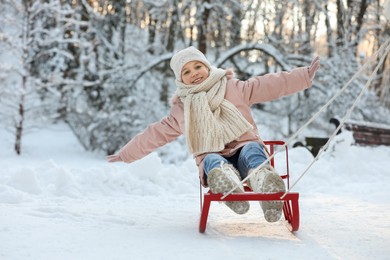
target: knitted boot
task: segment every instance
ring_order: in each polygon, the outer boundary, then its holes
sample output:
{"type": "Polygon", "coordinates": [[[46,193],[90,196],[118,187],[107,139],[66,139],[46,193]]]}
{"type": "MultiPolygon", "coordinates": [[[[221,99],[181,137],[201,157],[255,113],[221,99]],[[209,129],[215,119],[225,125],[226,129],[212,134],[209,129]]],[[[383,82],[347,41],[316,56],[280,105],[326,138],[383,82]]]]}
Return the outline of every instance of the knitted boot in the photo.
{"type": "MultiPolygon", "coordinates": [[[[270,165],[266,165],[253,174],[250,178],[249,182],[251,187],[253,191],[260,193],[266,193],[285,192],[285,185],[282,179],[270,165]]],[[[275,222],[281,219],[283,205],[284,201],[260,201],[261,206],[264,214],[265,219],[269,222],[275,222]]],[[[251,174],[254,169],[253,169],[248,173],[251,174]]]]}
{"type": "MultiPolygon", "coordinates": [[[[210,189],[213,193],[225,193],[230,191],[235,186],[238,184],[238,187],[232,193],[244,193],[244,188],[240,181],[240,176],[236,169],[232,165],[228,164],[222,164],[220,168],[215,168],[210,171],[207,177],[208,184],[210,189]]],[[[225,204],[233,211],[238,214],[244,214],[248,211],[250,206],[248,201],[226,201],[225,204]]]]}

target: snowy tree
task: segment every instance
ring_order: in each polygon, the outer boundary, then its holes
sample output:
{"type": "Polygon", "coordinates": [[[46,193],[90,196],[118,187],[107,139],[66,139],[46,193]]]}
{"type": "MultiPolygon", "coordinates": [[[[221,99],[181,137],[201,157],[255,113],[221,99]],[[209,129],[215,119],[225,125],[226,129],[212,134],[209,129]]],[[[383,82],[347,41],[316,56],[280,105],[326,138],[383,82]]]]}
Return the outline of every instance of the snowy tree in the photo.
{"type": "Polygon", "coordinates": [[[2,77],[7,79],[2,90],[1,96],[2,102],[2,117],[10,131],[15,132],[15,152],[20,155],[22,148],[22,138],[26,130],[30,129],[50,120],[55,117],[56,106],[57,102],[52,97],[59,93],[49,92],[46,82],[48,77],[56,78],[55,71],[61,69],[61,56],[56,45],[58,33],[56,33],[57,25],[51,18],[58,14],[59,1],[54,0],[50,1],[37,1],[8,1],[5,3],[1,13],[3,20],[1,32],[3,36],[1,55],[6,62],[2,65],[6,68],[2,72],[2,77]],[[53,14],[47,17],[47,13],[53,14]]]}
{"type": "MultiPolygon", "coordinates": [[[[28,122],[37,122],[36,117],[47,120],[65,120],[87,150],[102,150],[108,153],[113,152],[150,123],[159,119],[169,111],[169,100],[175,90],[174,78],[169,66],[169,61],[174,52],[190,45],[197,47],[217,66],[234,68],[238,77],[245,80],[250,77],[309,65],[313,55],[321,54],[322,66],[311,89],[273,102],[256,106],[263,113],[270,113],[279,120],[288,121],[288,129],[281,129],[279,136],[291,134],[345,84],[348,80],[390,35],[387,21],[379,11],[385,0],[363,1],[316,0],[260,1],[163,0],[119,0],[52,0],[30,1],[15,0],[9,1],[0,0],[3,8],[0,13],[3,22],[0,26],[0,48],[2,61],[0,75],[5,87],[0,89],[1,109],[1,121],[21,137],[28,122]]],[[[383,122],[388,110],[380,108],[377,114],[367,113],[365,107],[374,108],[378,103],[389,104],[390,59],[388,58],[379,70],[369,92],[355,112],[356,119],[383,122]]],[[[340,115],[350,106],[370,72],[369,68],[350,87],[326,112],[320,122],[327,122],[329,117],[340,115]]]]}
{"type": "Polygon", "coordinates": [[[116,10],[123,10],[124,1],[111,6],[109,12],[103,8],[93,8],[84,2],[80,3],[75,7],[77,11],[73,18],[86,27],[72,29],[72,38],[80,44],[71,48],[77,64],[69,67],[72,77],[70,82],[75,85],[73,92],[70,96],[70,103],[68,107],[67,121],[80,141],[87,150],[101,150],[111,153],[117,149],[147,125],[161,116],[158,112],[167,110],[157,108],[158,117],[149,112],[151,106],[157,107],[160,102],[160,97],[162,74],[157,70],[149,74],[149,67],[143,64],[149,64],[148,59],[153,59],[154,53],[150,54],[147,35],[137,28],[132,26],[126,26],[124,13],[116,10]],[[143,74],[149,78],[142,78],[143,74]],[[118,27],[118,23],[124,25],[118,27]]]}
{"type": "Polygon", "coordinates": [[[68,60],[66,73],[63,82],[67,91],[65,95],[67,100],[66,107],[66,120],[73,130],[75,134],[87,150],[94,150],[96,141],[91,135],[90,127],[97,119],[96,114],[103,109],[105,101],[103,96],[105,82],[109,81],[112,74],[116,67],[120,66],[123,61],[124,44],[123,39],[123,26],[118,26],[116,30],[113,24],[121,24],[120,21],[116,21],[108,12],[104,15],[100,12],[106,12],[111,10],[102,9],[96,12],[86,1],[71,1],[71,5],[74,12],[68,19],[73,25],[66,30],[65,35],[69,42],[66,47],[72,56],[72,59],[68,60]]]}

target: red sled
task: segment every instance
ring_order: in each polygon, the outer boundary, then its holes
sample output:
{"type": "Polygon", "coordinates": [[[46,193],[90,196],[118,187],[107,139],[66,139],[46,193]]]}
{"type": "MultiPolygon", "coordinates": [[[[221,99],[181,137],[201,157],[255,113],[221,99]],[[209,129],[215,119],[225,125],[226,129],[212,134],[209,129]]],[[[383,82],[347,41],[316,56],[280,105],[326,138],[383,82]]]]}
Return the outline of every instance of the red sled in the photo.
{"type": "MultiPolygon", "coordinates": [[[[282,198],[284,192],[274,193],[258,193],[254,192],[247,186],[245,186],[245,192],[238,194],[230,194],[223,199],[222,200],[223,194],[215,194],[208,190],[205,194],[203,191],[202,184],[200,187],[200,205],[201,213],[199,225],[199,232],[204,233],[206,229],[207,221],[211,202],[214,201],[220,202],[225,201],[270,201],[279,200],[284,201],[283,210],[284,216],[288,223],[291,231],[297,231],[299,228],[299,205],[298,201],[299,197],[299,193],[295,192],[289,192],[282,198]]],[[[285,160],[286,172],[281,177],[286,182],[286,186],[289,190],[290,185],[290,181],[288,157],[288,147],[285,145],[285,160]]],[[[282,146],[286,143],[283,141],[266,141],[264,142],[268,149],[270,155],[273,155],[276,146],[282,146]]],[[[270,161],[271,165],[275,168],[275,156],[270,161]]]]}

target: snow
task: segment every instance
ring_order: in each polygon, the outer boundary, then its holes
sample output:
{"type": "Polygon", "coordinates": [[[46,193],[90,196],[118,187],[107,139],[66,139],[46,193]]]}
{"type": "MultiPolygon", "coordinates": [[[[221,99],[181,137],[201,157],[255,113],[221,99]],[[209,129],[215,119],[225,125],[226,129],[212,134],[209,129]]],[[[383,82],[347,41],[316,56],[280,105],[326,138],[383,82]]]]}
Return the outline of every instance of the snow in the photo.
{"type": "MultiPolygon", "coordinates": [[[[300,193],[300,229],[294,233],[289,232],[284,221],[270,224],[263,219],[258,203],[251,202],[251,209],[246,215],[240,216],[231,212],[222,204],[216,203],[211,205],[208,224],[205,235],[198,232],[199,211],[199,185],[196,168],[191,158],[178,165],[164,164],[156,152],[130,165],[121,163],[111,164],[107,163],[103,154],[85,152],[66,125],[60,124],[35,131],[25,136],[22,157],[13,154],[13,139],[9,133],[0,129],[0,259],[192,259],[388,259],[390,252],[390,193],[388,187],[390,179],[390,147],[362,147],[353,145],[351,134],[347,132],[337,136],[333,143],[297,185],[293,190],[300,193]]],[[[290,165],[293,183],[313,158],[304,147],[290,149],[290,165]]],[[[277,154],[278,170],[283,169],[282,155],[277,154]]]]}
{"type": "Polygon", "coordinates": [[[349,120],[345,122],[349,124],[354,124],[356,125],[368,127],[377,128],[385,130],[385,131],[390,130],[390,125],[380,123],[370,122],[361,121],[353,120],[349,120]]]}

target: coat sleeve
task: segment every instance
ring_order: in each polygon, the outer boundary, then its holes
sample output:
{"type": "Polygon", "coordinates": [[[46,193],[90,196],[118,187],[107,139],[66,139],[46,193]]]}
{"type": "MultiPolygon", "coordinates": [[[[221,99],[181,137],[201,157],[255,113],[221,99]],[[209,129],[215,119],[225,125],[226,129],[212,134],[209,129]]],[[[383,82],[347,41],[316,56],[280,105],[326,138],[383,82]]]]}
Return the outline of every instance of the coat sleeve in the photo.
{"type": "Polygon", "coordinates": [[[148,126],[145,130],[137,135],[131,140],[119,151],[119,155],[122,160],[127,163],[131,163],[144,157],[152,152],[158,148],[174,140],[181,135],[182,135],[182,131],[180,129],[179,124],[171,110],[171,114],[159,121],[148,126]]]}
{"type": "Polygon", "coordinates": [[[237,80],[235,83],[241,92],[245,101],[246,101],[248,105],[252,105],[258,103],[274,100],[284,96],[292,94],[310,87],[312,83],[309,77],[308,71],[307,67],[301,67],[293,70],[289,72],[272,73],[261,76],[254,77],[246,81],[241,81],[237,80]]]}

